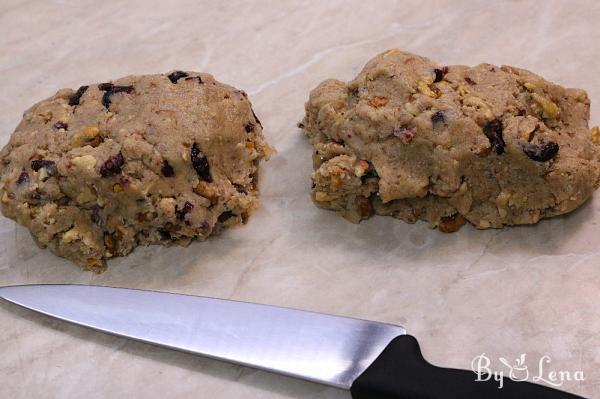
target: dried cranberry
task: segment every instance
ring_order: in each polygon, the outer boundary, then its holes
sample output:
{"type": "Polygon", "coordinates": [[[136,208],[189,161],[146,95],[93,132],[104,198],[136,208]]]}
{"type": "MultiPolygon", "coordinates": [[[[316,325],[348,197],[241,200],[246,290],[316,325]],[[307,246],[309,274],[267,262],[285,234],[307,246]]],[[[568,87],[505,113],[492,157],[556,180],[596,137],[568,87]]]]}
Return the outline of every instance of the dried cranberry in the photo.
{"type": "Polygon", "coordinates": [[[175,84],[176,84],[179,79],[183,78],[188,76],[189,75],[185,72],[181,71],[175,71],[173,72],[167,76],[172,83],[175,84]]]}
{"type": "Polygon", "coordinates": [[[253,109],[252,112],[252,113],[255,120],[262,128],[262,125],[260,121],[256,115],[253,109]]]}
{"type": "Polygon", "coordinates": [[[191,149],[191,159],[192,165],[200,179],[209,183],[213,181],[213,179],[210,170],[210,166],[207,158],[201,151],[198,145],[194,143],[191,149]]]}
{"type": "Polygon", "coordinates": [[[131,85],[127,85],[129,86],[114,86],[112,90],[110,90],[114,93],[124,92],[128,94],[130,94],[134,89],[135,88],[131,85]]]}
{"type": "Polygon", "coordinates": [[[121,152],[116,155],[111,157],[102,165],[100,169],[100,173],[102,177],[107,177],[121,173],[123,164],[124,164],[124,160],[123,156],[121,152]]]}
{"type": "Polygon", "coordinates": [[[98,84],[98,89],[102,91],[109,91],[113,89],[114,85],[111,83],[100,83],[102,84],[98,84]]]}
{"type": "Polygon", "coordinates": [[[411,142],[415,135],[416,131],[415,127],[399,126],[393,129],[393,135],[399,138],[403,143],[407,144],[407,143],[411,142]]]}
{"type": "Polygon", "coordinates": [[[249,122],[245,125],[245,129],[247,133],[254,131],[255,125],[254,123],[250,122],[249,122]]]}
{"type": "Polygon", "coordinates": [[[36,159],[31,161],[31,167],[34,171],[38,171],[42,168],[46,168],[47,171],[50,176],[54,175],[56,171],[56,166],[54,161],[48,160],[40,160],[36,159]]]}
{"type": "Polygon", "coordinates": [[[443,70],[437,68],[433,70],[435,75],[434,83],[436,83],[442,81],[444,77],[444,73],[445,74],[443,70]]]}
{"type": "Polygon", "coordinates": [[[61,121],[57,121],[53,126],[55,129],[60,130],[58,129],[63,129],[67,130],[68,126],[69,125],[61,121]]]}
{"type": "Polygon", "coordinates": [[[163,160],[163,165],[161,169],[161,173],[166,177],[170,177],[174,176],[174,171],[173,167],[169,164],[167,160],[163,160]]]}
{"type": "Polygon", "coordinates": [[[192,77],[187,77],[183,80],[188,81],[197,81],[198,84],[202,84],[204,83],[201,78],[200,76],[190,76],[192,77]]]}
{"type": "Polygon", "coordinates": [[[111,103],[111,95],[123,92],[129,94],[134,91],[134,86],[116,86],[110,83],[103,83],[98,86],[100,90],[105,91],[102,98],[102,103],[107,110],[111,103]]]}
{"type": "Polygon", "coordinates": [[[74,94],[69,97],[69,102],[67,103],[71,106],[75,106],[80,104],[80,100],[84,93],[87,91],[88,87],[89,86],[85,85],[80,87],[79,88],[74,94]]]}
{"type": "Polygon", "coordinates": [[[503,126],[501,120],[495,119],[487,124],[483,129],[484,133],[490,142],[492,149],[496,154],[500,155],[504,152],[505,146],[505,142],[503,138],[503,126]]]}
{"type": "Polygon", "coordinates": [[[170,232],[165,229],[159,229],[158,231],[160,235],[162,240],[171,240],[172,238],[170,232]]]}
{"type": "Polygon", "coordinates": [[[548,142],[543,142],[543,141],[538,144],[529,143],[523,144],[523,150],[526,155],[531,159],[538,162],[545,162],[550,160],[554,158],[558,153],[559,149],[559,145],[555,142],[550,141],[548,142]]]}
{"type": "Polygon", "coordinates": [[[19,176],[16,181],[16,184],[19,185],[29,182],[29,174],[25,171],[23,170],[21,174],[19,176]]]}
{"type": "Polygon", "coordinates": [[[449,68],[448,66],[444,66],[442,69],[443,74],[445,75],[449,72],[449,68]]]}
{"type": "Polygon", "coordinates": [[[244,186],[241,185],[236,183],[233,183],[234,188],[235,188],[238,193],[247,194],[247,191],[244,186]]]}
{"type": "Polygon", "coordinates": [[[218,221],[221,223],[223,223],[234,216],[233,212],[229,211],[225,211],[218,216],[218,221]]]}
{"type": "Polygon", "coordinates": [[[90,218],[91,222],[95,224],[99,226],[105,225],[104,224],[104,222],[100,213],[101,209],[100,207],[96,206],[94,206],[91,211],[90,218]]]}
{"type": "Polygon", "coordinates": [[[431,120],[434,128],[435,128],[441,124],[446,125],[446,119],[443,111],[437,111],[431,116],[431,120]]]}
{"type": "Polygon", "coordinates": [[[181,209],[180,210],[176,204],[176,207],[175,212],[177,219],[182,221],[185,220],[186,215],[192,211],[194,207],[195,206],[188,201],[186,201],[181,209]]]}

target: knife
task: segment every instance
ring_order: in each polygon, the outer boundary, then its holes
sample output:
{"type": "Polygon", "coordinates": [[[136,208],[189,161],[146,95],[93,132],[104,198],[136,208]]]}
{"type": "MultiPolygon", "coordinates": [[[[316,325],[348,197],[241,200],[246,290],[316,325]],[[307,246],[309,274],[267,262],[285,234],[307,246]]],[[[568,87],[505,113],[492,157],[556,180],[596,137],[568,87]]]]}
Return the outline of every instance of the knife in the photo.
{"type": "Polygon", "coordinates": [[[272,306],[195,296],[120,288],[76,285],[24,285],[0,287],[0,297],[15,304],[49,316],[104,332],[157,345],[349,390],[353,399],[465,399],[474,398],[497,399],[572,399],[581,397],[527,382],[516,382],[505,377],[501,390],[497,380],[476,381],[477,375],[473,371],[442,368],[431,365],[422,357],[418,342],[400,326],[272,306]]]}

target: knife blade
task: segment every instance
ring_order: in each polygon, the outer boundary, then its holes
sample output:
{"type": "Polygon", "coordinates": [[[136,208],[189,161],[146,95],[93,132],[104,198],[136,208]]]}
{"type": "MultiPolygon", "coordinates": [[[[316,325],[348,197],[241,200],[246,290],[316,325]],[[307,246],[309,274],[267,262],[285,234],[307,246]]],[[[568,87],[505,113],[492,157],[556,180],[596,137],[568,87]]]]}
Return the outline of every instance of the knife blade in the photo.
{"type": "Polygon", "coordinates": [[[499,389],[496,381],[475,381],[476,374],[469,371],[439,368],[431,365],[423,359],[416,339],[408,335],[403,327],[389,324],[259,304],[171,293],[120,288],[74,285],[24,285],[0,287],[0,297],[15,304],[55,318],[104,332],[165,347],[349,390],[355,399],[496,398],[522,398],[571,399],[580,397],[530,383],[517,383],[505,378],[503,389],[499,389]]]}

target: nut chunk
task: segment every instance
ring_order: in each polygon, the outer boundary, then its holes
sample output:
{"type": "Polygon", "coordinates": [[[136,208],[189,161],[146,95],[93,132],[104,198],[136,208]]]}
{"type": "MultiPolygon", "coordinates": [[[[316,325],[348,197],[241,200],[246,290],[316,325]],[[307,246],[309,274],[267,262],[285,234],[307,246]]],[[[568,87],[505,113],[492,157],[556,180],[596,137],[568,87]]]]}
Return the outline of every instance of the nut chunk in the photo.
{"type": "Polygon", "coordinates": [[[244,92],[216,81],[210,74],[175,71],[164,75],[130,76],[111,82],[81,86],[77,91],[66,89],[30,108],[4,148],[0,152],[0,193],[2,214],[28,227],[37,243],[87,269],[101,271],[105,269],[107,259],[128,254],[139,244],[188,245],[192,239],[203,240],[227,227],[245,222],[258,204],[257,176],[260,161],[272,152],[262,135],[262,129],[244,92]]]}
{"type": "Polygon", "coordinates": [[[313,200],[317,206],[337,211],[355,223],[374,214],[389,215],[410,222],[423,219],[444,232],[455,232],[467,221],[481,229],[536,223],[541,219],[570,212],[585,202],[600,183],[600,133],[588,126],[590,103],[584,90],[561,88],[526,70],[505,66],[499,67],[484,63],[475,67],[457,66],[441,66],[426,58],[396,50],[390,50],[370,60],[355,79],[347,83],[332,79],[325,81],[313,90],[306,105],[306,114],[299,126],[304,129],[314,148],[313,200]]]}

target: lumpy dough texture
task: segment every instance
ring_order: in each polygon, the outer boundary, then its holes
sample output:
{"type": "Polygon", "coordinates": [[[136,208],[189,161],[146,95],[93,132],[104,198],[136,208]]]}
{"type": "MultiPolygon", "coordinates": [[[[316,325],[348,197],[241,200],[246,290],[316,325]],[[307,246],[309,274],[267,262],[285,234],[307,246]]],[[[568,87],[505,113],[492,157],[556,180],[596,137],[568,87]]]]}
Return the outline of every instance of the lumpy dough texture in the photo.
{"type": "Polygon", "coordinates": [[[1,208],[4,215],[27,227],[38,244],[88,269],[99,271],[105,270],[107,259],[128,254],[139,244],[188,245],[193,238],[202,240],[226,227],[245,222],[258,204],[257,172],[260,160],[272,151],[263,138],[261,124],[254,114],[245,92],[218,82],[210,74],[177,71],[167,75],[129,76],[109,83],[83,86],[77,90],[66,89],[30,108],[0,154],[1,208]]]}
{"type": "Polygon", "coordinates": [[[411,223],[421,219],[445,232],[457,231],[467,220],[480,229],[535,223],[541,219],[570,212],[585,202],[599,185],[599,128],[589,129],[589,99],[583,90],[561,88],[528,71],[512,67],[482,64],[475,67],[457,66],[443,67],[426,58],[396,50],[390,50],[373,58],[349,84],[338,80],[326,80],[311,92],[302,124],[314,148],[313,201],[320,207],[335,210],[351,221],[358,222],[375,214],[390,215],[411,223]]]}

